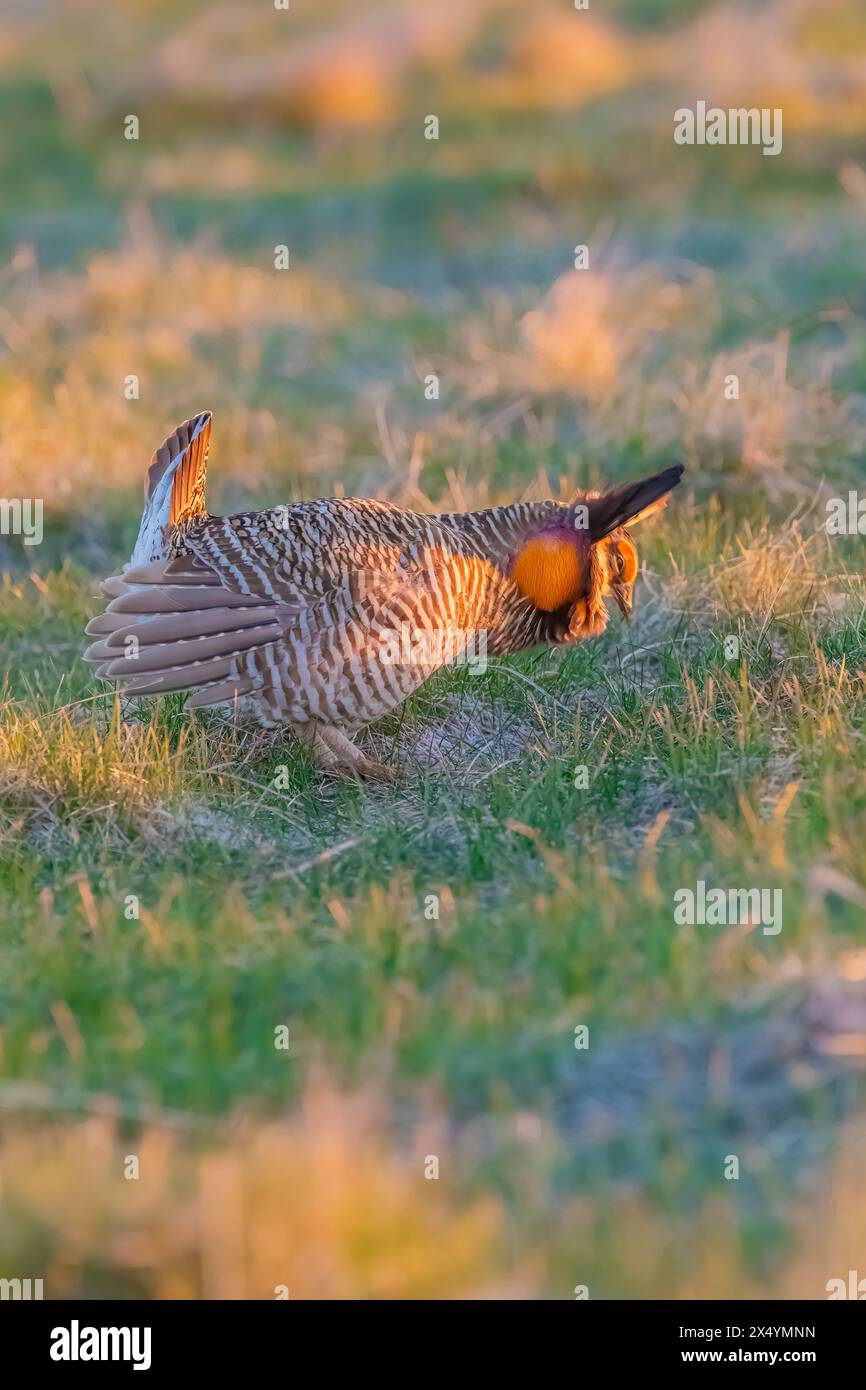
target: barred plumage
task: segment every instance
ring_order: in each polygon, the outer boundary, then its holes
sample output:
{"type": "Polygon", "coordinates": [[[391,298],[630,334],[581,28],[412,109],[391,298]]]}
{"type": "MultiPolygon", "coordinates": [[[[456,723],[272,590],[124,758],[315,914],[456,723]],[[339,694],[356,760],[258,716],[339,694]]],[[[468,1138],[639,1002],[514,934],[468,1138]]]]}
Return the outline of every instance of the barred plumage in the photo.
{"type": "Polygon", "coordinates": [[[629,613],[638,557],[625,524],[658,509],[681,477],[681,466],[603,494],[580,494],[567,506],[550,500],[473,512],[427,516],[372,499],[322,499],[225,517],[208,516],[203,499],[212,416],[206,412],[182,424],[155,454],[149,470],[141,528],[129,566],[102,586],[111,603],[86,629],[95,637],[84,658],[131,696],[190,690],[189,708],[240,702],[268,726],[290,725],[324,763],[384,777],[393,771],[365,757],[346,736],[393,710],[439,666],[465,655],[468,645],[481,639],[489,655],[586,639],[605,629],[609,594],[629,613]]]}

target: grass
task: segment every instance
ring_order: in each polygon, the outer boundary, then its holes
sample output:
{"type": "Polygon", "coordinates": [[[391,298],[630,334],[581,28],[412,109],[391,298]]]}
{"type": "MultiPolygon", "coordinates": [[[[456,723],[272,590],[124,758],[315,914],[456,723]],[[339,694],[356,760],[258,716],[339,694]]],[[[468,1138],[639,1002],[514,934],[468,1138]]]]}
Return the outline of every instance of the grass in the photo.
{"type": "MultiPolygon", "coordinates": [[[[231,12],[135,5],[107,32],[87,4],[77,18],[104,61],[63,85],[63,20],[5,27],[0,48],[0,107],[21,112],[26,138],[1,156],[11,195],[3,215],[0,493],[44,497],[47,534],[38,548],[3,537],[0,641],[10,657],[0,704],[0,1167],[0,1274],[45,1273],[48,1296],[326,1296],[569,1296],[583,1283],[597,1296],[816,1296],[862,1258],[862,1181],[855,1161],[863,1107],[866,635],[861,539],[826,535],[825,500],[857,486],[863,442],[866,335],[855,134],[833,105],[817,115],[808,96],[821,52],[843,73],[859,29],[842,0],[802,33],[776,8],[777,39],[804,54],[785,97],[785,153],[677,150],[668,128],[683,89],[679,54],[713,54],[692,23],[736,34],[737,12],[714,6],[619,4],[614,29],[587,15],[601,88],[588,87],[552,6],[531,21],[504,2],[472,8],[434,43],[410,28],[402,49],[375,48],[358,86],[345,68],[341,98],[260,65],[257,97],[205,24],[233,32],[231,12]],[[411,773],[398,790],[327,778],[294,743],[213,715],[186,715],[182,696],[134,706],[95,690],[78,655],[97,580],[129,557],[146,459],[174,422],[211,405],[217,411],[210,505],[220,511],[342,490],[444,511],[632,476],[682,457],[688,478],[663,517],[642,527],[635,617],[585,647],[441,673],[364,740],[411,773]],[[784,927],[676,925],[673,895],[697,884],[781,889],[784,927]],[[200,83],[177,84],[161,43],[211,44],[200,83]],[[144,138],[133,148],[118,135],[124,113],[141,108],[144,138]],[[420,137],[426,111],[440,112],[440,142],[420,137]],[[234,84],[235,115],[214,102],[219,81],[234,84]],[[575,243],[591,245],[590,270],[571,269],[575,243]],[[286,242],[293,267],[275,272],[273,246],[286,242]],[[539,78],[553,50],[561,67],[555,84],[539,78]]],[[[329,44],[353,50],[348,7],[331,6],[329,44]]],[[[285,17],[259,19],[245,41],[263,64],[262,34],[285,17]]]]}

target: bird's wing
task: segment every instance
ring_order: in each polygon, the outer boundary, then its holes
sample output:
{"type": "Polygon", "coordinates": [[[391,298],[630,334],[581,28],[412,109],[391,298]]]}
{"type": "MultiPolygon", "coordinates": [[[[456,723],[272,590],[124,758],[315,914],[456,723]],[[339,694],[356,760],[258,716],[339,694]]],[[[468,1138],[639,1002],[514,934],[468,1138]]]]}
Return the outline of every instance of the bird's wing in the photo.
{"type": "MultiPolygon", "coordinates": [[[[450,547],[425,541],[405,547],[395,568],[362,568],[346,575],[315,603],[303,605],[284,620],[282,635],[275,642],[249,649],[237,659],[238,670],[255,685],[261,714],[274,723],[318,720],[351,729],[373,722],[396,708],[436,670],[460,657],[474,637],[473,618],[482,611],[489,566],[476,557],[455,555],[450,547]]],[[[203,695],[192,703],[211,702],[203,695]]]]}
{"type": "Polygon", "coordinates": [[[389,573],[398,568],[407,543],[413,539],[414,517],[384,504],[328,499],[228,517],[211,517],[183,533],[182,548],[217,575],[229,590],[307,606],[339,587],[353,575],[363,571],[389,573]]]}
{"type": "Polygon", "coordinates": [[[330,551],[327,564],[312,565],[304,555],[268,554],[269,540],[250,545],[250,527],[217,527],[221,519],[211,519],[185,537],[187,553],[133,569],[103,585],[111,600],[106,612],[89,623],[87,633],[98,638],[84,654],[100,676],[120,681],[126,694],[143,695],[191,689],[197,706],[254,694],[275,722],[323,717],[339,723],[366,723],[395,707],[432,672],[460,653],[460,632],[483,590],[483,561],[453,554],[448,543],[429,545],[427,530],[422,541],[398,547],[377,541],[369,546],[353,540],[338,563],[330,551]],[[449,644],[430,636],[445,629],[458,633],[449,644]]]}
{"type": "MultiPolygon", "coordinates": [[[[169,556],[131,567],[101,586],[111,601],[106,611],[88,623],[87,634],[98,638],[83,655],[101,676],[128,682],[130,693],[142,694],[206,686],[221,689],[235,674],[240,653],[274,642],[297,615],[311,608],[340,593],[353,577],[366,571],[387,573],[399,564],[400,548],[379,543],[374,526],[360,527],[353,536],[328,506],[310,504],[234,517],[194,518],[173,536],[169,556]]],[[[240,679],[239,695],[249,693],[250,680],[240,679]]]]}
{"type": "Polygon", "coordinates": [[[273,722],[302,722],[312,719],[349,728],[365,725],[393,710],[445,660],[434,643],[418,642],[419,627],[436,603],[428,576],[404,571],[389,573],[359,571],[313,604],[303,608],[287,624],[278,642],[250,651],[239,664],[253,680],[263,709],[273,722]]]}
{"type": "Polygon", "coordinates": [[[110,599],[107,609],[87,625],[86,633],[97,638],[84,653],[84,659],[95,666],[98,675],[121,681],[126,692],[138,695],[220,686],[226,699],[250,693],[252,685],[238,673],[237,658],[241,653],[278,639],[291,606],[258,594],[238,592],[222,584],[220,576],[189,554],[172,559],[153,561],[105,581],[102,588],[110,599]]]}

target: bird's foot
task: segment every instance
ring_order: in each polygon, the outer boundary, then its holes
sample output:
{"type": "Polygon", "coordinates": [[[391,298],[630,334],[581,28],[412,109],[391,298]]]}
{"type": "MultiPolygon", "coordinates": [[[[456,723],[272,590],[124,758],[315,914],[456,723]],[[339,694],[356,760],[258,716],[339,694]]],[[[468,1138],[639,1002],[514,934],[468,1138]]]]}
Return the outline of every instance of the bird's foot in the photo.
{"type": "Polygon", "coordinates": [[[400,770],[367,756],[341,731],[334,726],[321,724],[312,724],[298,730],[299,737],[321,766],[337,772],[342,772],[361,777],[394,783],[402,779],[400,770]]]}

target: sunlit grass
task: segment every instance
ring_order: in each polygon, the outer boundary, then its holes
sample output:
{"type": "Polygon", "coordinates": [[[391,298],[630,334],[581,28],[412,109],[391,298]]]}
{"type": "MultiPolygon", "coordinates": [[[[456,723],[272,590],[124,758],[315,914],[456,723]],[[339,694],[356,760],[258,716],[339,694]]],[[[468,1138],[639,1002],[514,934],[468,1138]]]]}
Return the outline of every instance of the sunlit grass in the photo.
{"type": "Polygon", "coordinates": [[[851,1167],[863,1094],[866,867],[866,628],[861,537],[827,537],[825,500],[861,483],[866,383],[861,161],[863,25],[852,0],[812,7],[619,0],[605,15],[508,0],[368,9],[341,0],[283,11],[132,3],[110,25],[90,1],[0,23],[0,110],[20,133],[1,152],[0,495],[42,498],[47,532],[41,547],[0,536],[0,643],[9,659],[0,698],[0,1268],[45,1275],[47,1296],[272,1297],[280,1284],[294,1297],[574,1296],[815,1296],[857,1264],[862,1187],[851,1167]],[[635,529],[642,565],[633,617],[586,646],[442,673],[360,741],[408,773],[397,789],[325,776],[292,741],[213,713],[187,715],[182,696],[133,704],[94,684],[79,655],[98,580],[129,558],[148,458],[176,422],[205,407],[216,412],[208,498],[216,512],[339,492],[380,496],[429,512],[572,492],[684,461],[687,476],[664,515],[635,529]],[[784,105],[785,151],[680,149],[672,143],[672,111],[699,95],[726,104],[784,105]],[[678,926],[673,894],[698,883],[781,889],[784,925],[678,926]],[[126,111],[140,112],[141,140],[122,139],[126,111]],[[741,1181],[724,1181],[723,1158],[740,1154],[741,1181]],[[123,1177],[126,1155],[141,1157],[141,1179],[123,1177]]]}

